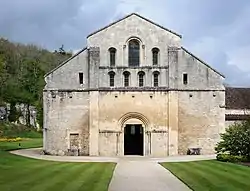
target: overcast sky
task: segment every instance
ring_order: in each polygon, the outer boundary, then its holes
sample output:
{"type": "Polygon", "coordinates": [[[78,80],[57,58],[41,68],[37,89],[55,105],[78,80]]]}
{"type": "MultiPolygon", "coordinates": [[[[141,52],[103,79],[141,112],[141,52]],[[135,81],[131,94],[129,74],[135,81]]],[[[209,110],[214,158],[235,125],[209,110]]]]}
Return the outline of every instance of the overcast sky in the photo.
{"type": "Polygon", "coordinates": [[[236,86],[250,86],[250,1],[246,0],[141,0],[0,0],[0,36],[16,42],[27,43],[32,43],[52,50],[57,49],[63,44],[66,50],[78,50],[86,45],[86,36],[90,33],[132,12],[136,12],[182,35],[183,37],[183,46],[185,47],[226,76],[226,83],[236,86]]]}

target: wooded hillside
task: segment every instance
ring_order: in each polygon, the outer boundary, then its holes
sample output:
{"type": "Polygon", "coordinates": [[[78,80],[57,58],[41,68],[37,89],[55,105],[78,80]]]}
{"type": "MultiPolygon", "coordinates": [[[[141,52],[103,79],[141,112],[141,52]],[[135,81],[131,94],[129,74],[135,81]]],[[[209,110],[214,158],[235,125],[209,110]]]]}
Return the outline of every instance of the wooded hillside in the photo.
{"type": "MultiPolygon", "coordinates": [[[[37,118],[40,126],[42,127],[42,92],[45,84],[44,79],[44,75],[49,71],[71,56],[71,53],[68,53],[63,50],[63,47],[57,51],[51,52],[45,49],[40,48],[34,45],[25,45],[17,43],[13,43],[5,39],[0,38],[0,106],[6,106],[6,102],[10,104],[10,113],[8,117],[8,121],[16,121],[19,116],[18,112],[15,107],[17,103],[18,104],[22,103],[26,105],[28,110],[29,106],[32,105],[36,107],[37,111],[37,118]]],[[[30,124],[30,116],[28,112],[26,120],[26,124],[30,124]]]]}

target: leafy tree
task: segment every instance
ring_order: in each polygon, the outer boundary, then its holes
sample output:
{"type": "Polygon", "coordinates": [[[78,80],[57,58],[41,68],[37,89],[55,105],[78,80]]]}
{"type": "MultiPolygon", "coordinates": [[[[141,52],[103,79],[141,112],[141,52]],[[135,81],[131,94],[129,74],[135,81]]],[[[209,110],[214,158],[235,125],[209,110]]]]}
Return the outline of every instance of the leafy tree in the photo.
{"type": "Polygon", "coordinates": [[[16,104],[15,103],[11,103],[10,106],[10,115],[8,116],[8,120],[11,122],[16,122],[21,115],[20,111],[17,111],[16,106],[16,104]]]}
{"type": "Polygon", "coordinates": [[[25,120],[26,118],[26,124],[30,125],[30,113],[29,109],[31,105],[35,106],[38,112],[37,115],[40,126],[42,127],[43,115],[42,101],[43,89],[45,84],[44,79],[44,74],[57,66],[63,61],[70,57],[71,53],[65,51],[63,45],[59,50],[59,52],[51,52],[47,50],[34,45],[24,45],[17,43],[11,43],[6,39],[0,38],[0,104],[4,105],[9,102],[11,106],[10,113],[10,120],[13,121],[17,120],[19,114],[15,108],[16,104],[20,104],[21,103],[25,104],[27,110],[25,120]]]}
{"type": "Polygon", "coordinates": [[[226,132],[221,135],[222,139],[217,145],[215,149],[217,153],[229,153],[230,155],[239,156],[244,156],[250,159],[250,120],[248,120],[241,123],[236,123],[232,125],[228,128],[227,127],[226,132]]]}
{"type": "Polygon", "coordinates": [[[64,49],[64,45],[62,45],[59,49],[59,53],[63,54],[64,56],[66,53],[64,49]]]}
{"type": "Polygon", "coordinates": [[[0,54],[0,105],[3,105],[3,98],[2,94],[3,96],[4,86],[6,85],[7,77],[8,79],[8,74],[6,69],[6,65],[4,60],[3,55],[0,54]]]}

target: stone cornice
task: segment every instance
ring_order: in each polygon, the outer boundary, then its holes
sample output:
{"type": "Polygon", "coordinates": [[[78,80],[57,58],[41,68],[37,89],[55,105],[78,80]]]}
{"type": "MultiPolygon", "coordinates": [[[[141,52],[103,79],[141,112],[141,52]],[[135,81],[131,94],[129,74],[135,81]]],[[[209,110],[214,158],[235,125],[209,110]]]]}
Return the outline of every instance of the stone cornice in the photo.
{"type": "Polygon", "coordinates": [[[99,66],[99,69],[110,69],[108,70],[117,69],[167,69],[170,67],[166,66],[99,66]]]}
{"type": "Polygon", "coordinates": [[[206,89],[202,90],[198,89],[179,89],[175,88],[159,87],[99,87],[101,88],[96,88],[78,89],[46,89],[42,90],[45,92],[49,91],[68,92],[83,92],[98,91],[102,91],[107,92],[105,91],[112,92],[116,91],[127,92],[137,92],[152,91],[156,92],[159,91],[163,92],[173,91],[177,91],[196,92],[205,92],[216,91],[225,92],[225,90],[219,89],[206,89]]]}

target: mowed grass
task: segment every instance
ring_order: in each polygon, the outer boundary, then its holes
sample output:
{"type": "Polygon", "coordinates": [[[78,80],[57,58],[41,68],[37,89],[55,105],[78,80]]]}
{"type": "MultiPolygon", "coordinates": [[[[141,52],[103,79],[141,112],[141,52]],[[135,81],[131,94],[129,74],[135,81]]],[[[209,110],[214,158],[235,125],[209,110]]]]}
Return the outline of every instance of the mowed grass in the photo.
{"type": "Polygon", "coordinates": [[[19,149],[31,148],[35,148],[42,147],[43,142],[42,138],[26,138],[22,141],[14,142],[0,142],[0,152],[1,150],[3,151],[7,151],[19,149]],[[20,143],[20,147],[19,145],[20,143]]]}
{"type": "Polygon", "coordinates": [[[196,191],[226,191],[250,191],[250,168],[245,166],[229,163],[220,162],[215,160],[210,160],[208,161],[185,162],[171,163],[162,163],[163,166],[169,170],[193,190],[196,191]]]}
{"type": "MultiPolygon", "coordinates": [[[[10,154],[5,150],[12,150],[19,147],[19,144],[14,142],[10,143],[6,143],[0,142],[0,190],[3,191],[17,190],[20,191],[26,191],[30,190],[35,191],[59,191],[63,190],[68,191],[74,191],[78,190],[85,191],[107,191],[109,183],[111,179],[115,165],[114,163],[72,163],[47,161],[31,159],[23,157],[10,154]]],[[[42,139],[29,139],[31,140],[21,141],[21,147],[23,148],[38,147],[42,145],[42,139]]]]}

